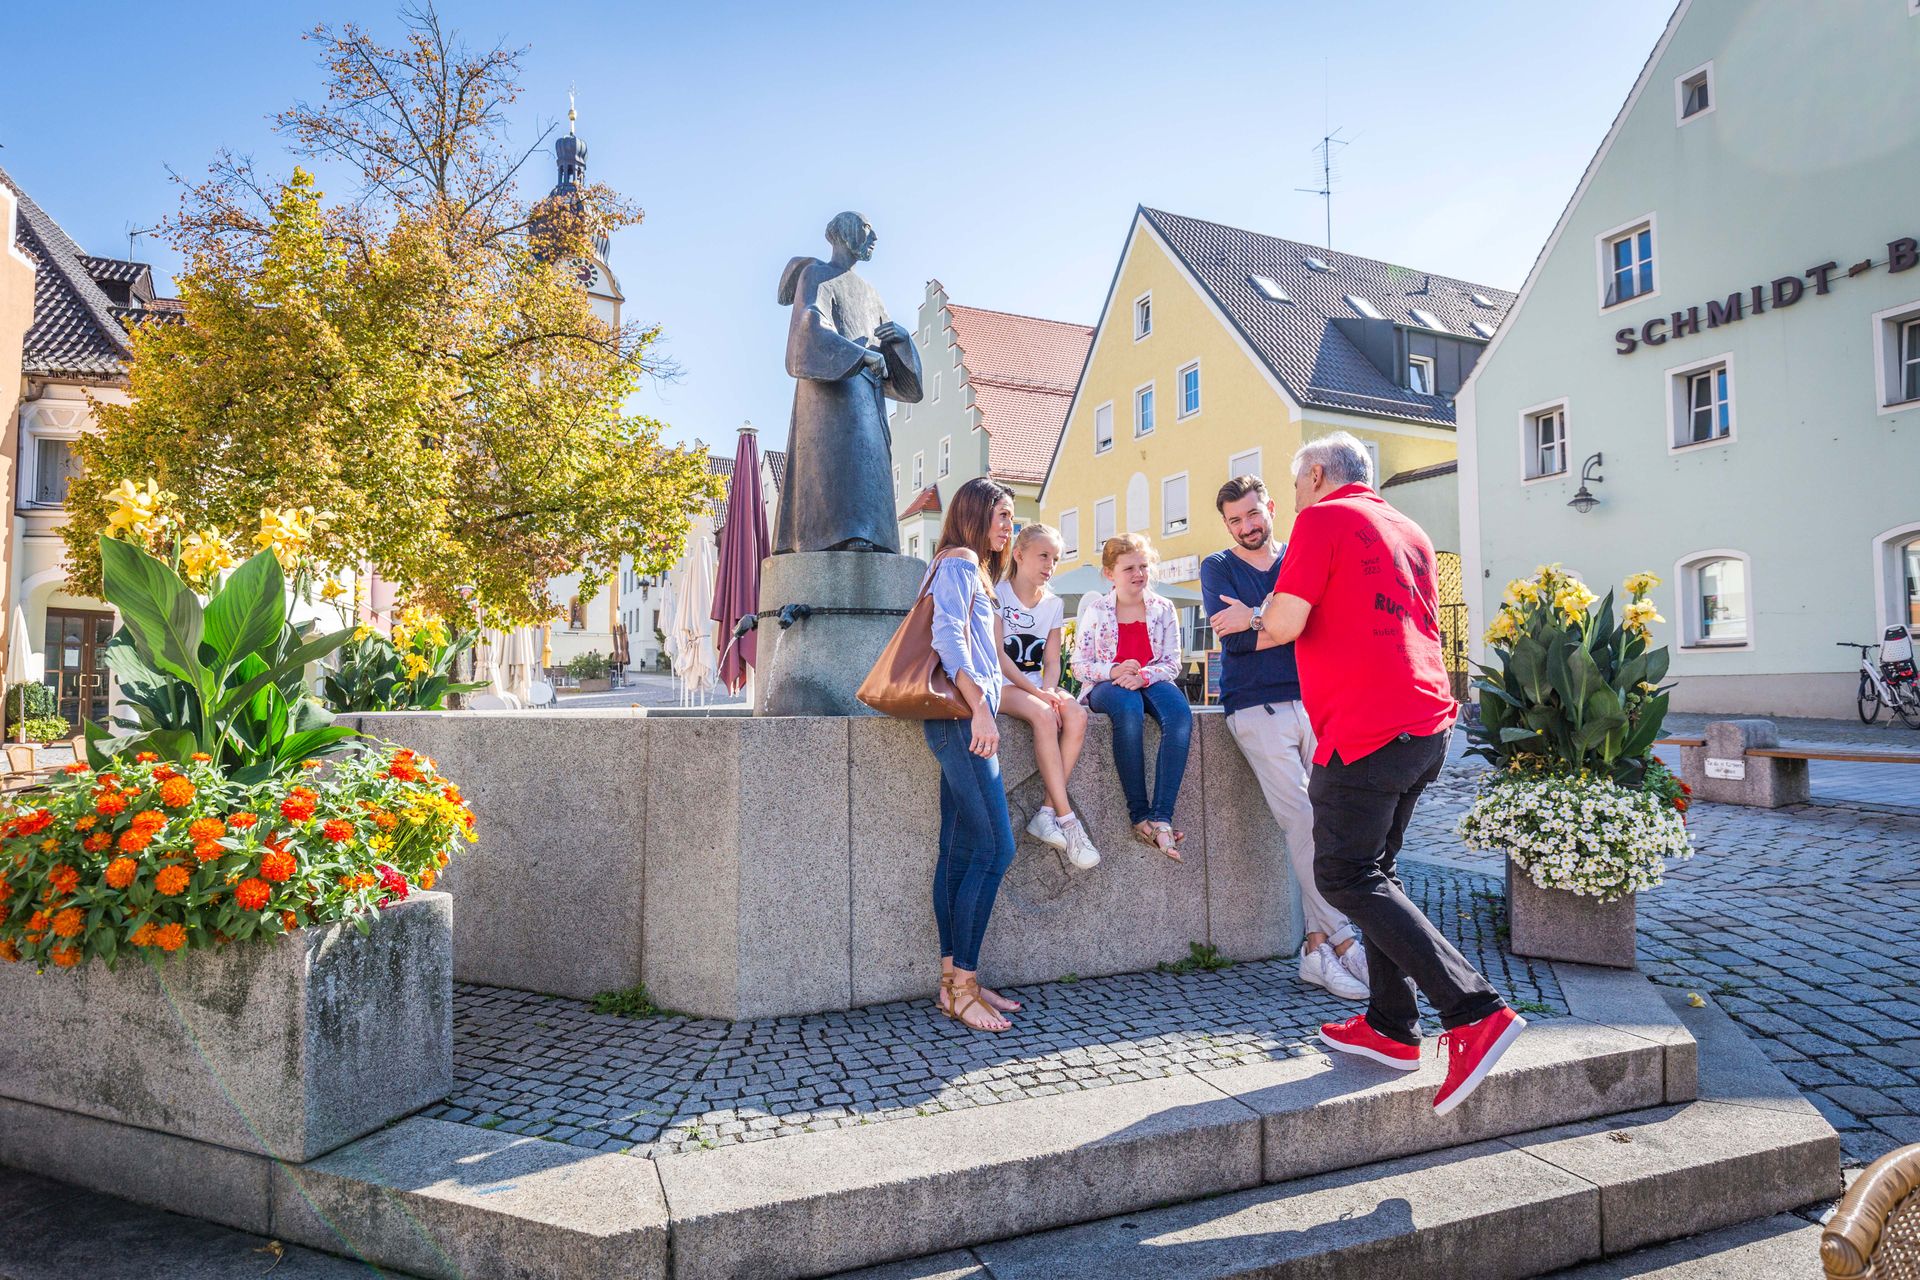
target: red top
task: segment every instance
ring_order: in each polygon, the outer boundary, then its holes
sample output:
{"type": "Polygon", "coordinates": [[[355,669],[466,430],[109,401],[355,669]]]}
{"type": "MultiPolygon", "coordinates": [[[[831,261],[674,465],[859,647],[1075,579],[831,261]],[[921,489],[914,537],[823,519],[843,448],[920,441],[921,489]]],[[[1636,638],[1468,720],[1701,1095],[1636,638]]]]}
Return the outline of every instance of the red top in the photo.
{"type": "Polygon", "coordinates": [[[1117,664],[1131,659],[1138,662],[1144,669],[1153,659],[1152,643],[1147,624],[1144,620],[1137,622],[1119,622],[1114,662],[1117,664]]]}
{"type": "Polygon", "coordinates": [[[1312,607],[1295,647],[1303,698],[1317,741],[1315,764],[1327,764],[1335,754],[1350,765],[1403,734],[1430,736],[1451,727],[1457,712],[1442,654],[1433,548],[1425,532],[1363,484],[1349,484],[1331,492],[1296,517],[1275,590],[1304,600],[1312,607]]]}

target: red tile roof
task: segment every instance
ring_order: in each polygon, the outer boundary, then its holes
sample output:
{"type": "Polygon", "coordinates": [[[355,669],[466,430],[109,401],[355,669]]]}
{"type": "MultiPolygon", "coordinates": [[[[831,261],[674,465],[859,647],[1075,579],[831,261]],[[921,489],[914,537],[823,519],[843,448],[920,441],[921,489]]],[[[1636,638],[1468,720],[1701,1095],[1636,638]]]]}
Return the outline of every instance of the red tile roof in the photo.
{"type": "Polygon", "coordinates": [[[1092,327],[949,303],[947,310],[989,442],[989,470],[996,479],[1037,484],[1044,480],[1092,340],[1092,327]]]}
{"type": "Polygon", "coordinates": [[[904,510],[900,512],[898,519],[903,520],[922,514],[940,514],[943,508],[937,485],[931,485],[920,491],[904,510]]]}

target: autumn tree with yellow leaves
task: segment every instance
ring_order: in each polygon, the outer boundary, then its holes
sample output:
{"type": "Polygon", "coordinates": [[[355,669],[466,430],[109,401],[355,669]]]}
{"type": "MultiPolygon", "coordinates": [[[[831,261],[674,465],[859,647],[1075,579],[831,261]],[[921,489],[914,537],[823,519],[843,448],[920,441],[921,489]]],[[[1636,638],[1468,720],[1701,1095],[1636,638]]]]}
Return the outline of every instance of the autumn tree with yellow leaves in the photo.
{"type": "Polygon", "coordinates": [[[548,579],[578,569],[589,588],[610,578],[628,553],[641,573],[663,572],[680,554],[691,513],[716,493],[703,447],[669,448],[658,423],[622,408],[641,380],[654,374],[655,327],[612,327],[595,318],[574,269],[595,236],[640,222],[640,210],[600,183],[569,199],[529,201],[517,194],[519,171],[544,150],[550,131],[519,150],[506,142],[505,113],[517,97],[522,49],[469,50],[426,7],[405,12],[406,39],[389,49],[352,24],[313,30],[327,84],[324,102],[295,104],[275,119],[295,155],[352,185],[350,198],[330,202],[308,167],[270,183],[244,158],[222,153],[206,181],[190,186],[165,232],[185,256],[180,323],[142,323],[131,333],[130,404],[96,406],[101,429],[77,443],[85,468],[69,488],[66,538],[73,587],[99,594],[100,548],[122,479],[158,482],[183,527],[206,531],[259,529],[263,511],[315,508],[328,517],[305,532],[308,563],[340,570],[367,563],[428,609],[502,625],[553,617],[548,579]]]}

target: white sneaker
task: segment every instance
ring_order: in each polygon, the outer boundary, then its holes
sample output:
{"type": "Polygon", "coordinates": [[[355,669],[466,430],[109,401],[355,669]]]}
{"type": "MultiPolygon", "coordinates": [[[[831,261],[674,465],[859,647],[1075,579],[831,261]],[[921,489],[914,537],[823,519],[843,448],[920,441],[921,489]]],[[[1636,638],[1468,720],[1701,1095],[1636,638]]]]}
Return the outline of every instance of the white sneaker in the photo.
{"type": "Polygon", "coordinates": [[[1056,850],[1067,851],[1069,847],[1069,840],[1050,807],[1041,807],[1032,817],[1026,827],[1027,833],[1056,850]]]}
{"type": "Polygon", "coordinates": [[[1101,860],[1101,856],[1094,846],[1084,826],[1076,816],[1063,823],[1056,822],[1056,829],[1063,832],[1067,843],[1066,850],[1069,861],[1077,869],[1086,870],[1097,866],[1101,860]]]}
{"type": "Polygon", "coordinates": [[[1359,1001],[1369,999],[1369,987],[1357,981],[1341,963],[1330,944],[1324,943],[1310,950],[1302,945],[1300,977],[1303,982],[1320,986],[1342,999],[1359,1001]]]}
{"type": "Polygon", "coordinates": [[[1347,972],[1364,987],[1370,988],[1370,974],[1363,945],[1356,939],[1345,953],[1336,953],[1336,959],[1347,972]]]}

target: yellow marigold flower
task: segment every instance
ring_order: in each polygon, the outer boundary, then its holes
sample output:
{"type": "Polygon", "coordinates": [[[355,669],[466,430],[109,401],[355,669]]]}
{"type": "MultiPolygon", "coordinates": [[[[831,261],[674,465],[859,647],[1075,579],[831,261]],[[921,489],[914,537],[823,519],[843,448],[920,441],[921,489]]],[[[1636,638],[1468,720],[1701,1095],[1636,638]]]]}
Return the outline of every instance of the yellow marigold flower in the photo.
{"type": "Polygon", "coordinates": [[[431,665],[419,653],[407,653],[403,663],[407,678],[411,680],[417,680],[428,673],[431,669],[431,665]]]}
{"type": "Polygon", "coordinates": [[[1511,605],[1536,602],[1540,595],[1540,588],[1536,582],[1526,579],[1513,579],[1507,585],[1504,600],[1506,604],[1511,605]]]}
{"type": "Polygon", "coordinates": [[[395,623],[390,630],[389,637],[390,641],[397,650],[404,651],[410,647],[412,639],[412,634],[409,628],[401,623],[395,623]]]}
{"type": "Polygon", "coordinates": [[[1644,596],[1662,584],[1662,579],[1650,572],[1639,572],[1626,578],[1624,585],[1629,595],[1636,598],[1644,596]]]}
{"type": "Polygon", "coordinates": [[[313,509],[309,506],[301,508],[261,508],[260,526],[254,540],[257,547],[272,550],[285,571],[292,571],[298,564],[310,541],[314,516],[313,509]]]}
{"type": "Polygon", "coordinates": [[[1570,623],[1579,622],[1584,618],[1586,611],[1597,599],[1594,593],[1582,583],[1572,579],[1556,592],[1553,602],[1570,623]]]}
{"type": "Polygon", "coordinates": [[[237,561],[217,527],[189,534],[181,548],[181,567],[188,581],[198,586],[211,586],[219,574],[233,568],[237,561]]]}
{"type": "Polygon", "coordinates": [[[1484,638],[1486,644],[1497,647],[1509,644],[1517,637],[1517,624],[1515,616],[1510,610],[1503,608],[1496,616],[1486,631],[1484,638]]]}
{"type": "Polygon", "coordinates": [[[171,496],[159,489],[155,481],[149,477],[142,489],[129,479],[123,479],[109,496],[115,505],[108,517],[107,536],[144,542],[165,528],[168,518],[162,509],[164,501],[171,496]]]}
{"type": "Polygon", "coordinates": [[[1657,607],[1651,600],[1637,599],[1630,603],[1624,612],[1625,620],[1628,626],[1644,627],[1650,623],[1666,621],[1657,611],[1657,607]]]}

